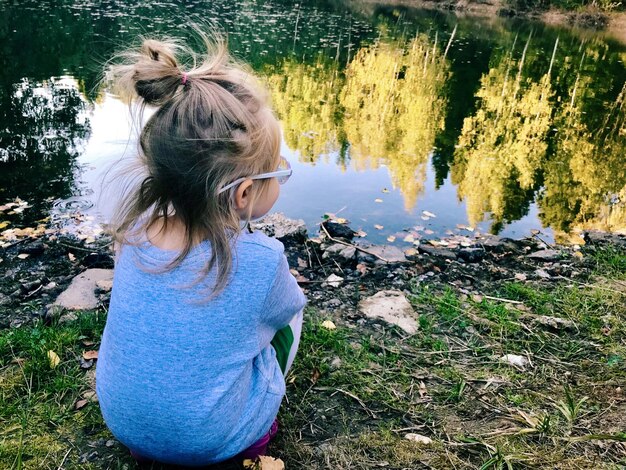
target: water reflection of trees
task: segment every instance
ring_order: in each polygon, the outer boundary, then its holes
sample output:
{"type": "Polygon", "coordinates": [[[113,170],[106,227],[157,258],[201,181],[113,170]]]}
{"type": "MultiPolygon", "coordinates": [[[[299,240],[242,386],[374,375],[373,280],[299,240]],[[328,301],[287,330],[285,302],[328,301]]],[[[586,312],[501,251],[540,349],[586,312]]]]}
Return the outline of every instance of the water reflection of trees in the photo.
{"type": "Polygon", "coordinates": [[[543,224],[563,233],[575,228],[600,228],[606,230],[625,229],[624,195],[626,186],[626,168],[622,157],[626,144],[624,133],[624,89],[615,96],[615,79],[599,80],[598,69],[606,66],[606,45],[601,43],[578,48],[578,52],[565,49],[559,70],[552,71],[554,56],[536,58],[526,65],[528,41],[522,53],[514,60],[514,47],[509,54],[496,56],[489,71],[482,77],[480,90],[476,93],[478,105],[476,112],[465,120],[452,167],[452,180],[456,184],[459,198],[466,201],[469,222],[474,224],[483,220],[488,214],[493,223],[491,231],[498,232],[504,223],[522,218],[540,188],[537,200],[543,224]],[[613,103],[607,111],[606,105],[611,99],[613,103]],[[546,71],[542,76],[538,71],[542,68],[546,71]]]}
{"type": "Polygon", "coordinates": [[[400,188],[405,198],[405,205],[410,208],[422,191],[426,175],[426,165],[438,131],[443,128],[445,104],[442,91],[449,70],[439,48],[425,36],[420,35],[404,45],[384,43],[360,49],[342,75],[335,67],[309,66],[287,62],[280,71],[269,78],[274,94],[274,104],[283,123],[286,142],[301,153],[301,158],[306,161],[315,160],[318,155],[345,148],[345,141],[350,142],[350,159],[357,169],[374,168],[384,164],[388,167],[394,184],[400,188]]]}
{"type": "Polygon", "coordinates": [[[520,218],[528,208],[537,182],[537,176],[545,157],[552,110],[551,99],[553,95],[549,74],[545,74],[538,81],[527,81],[524,72],[528,41],[520,57],[514,58],[514,48],[481,78],[481,87],[476,95],[479,104],[475,114],[465,119],[451,171],[453,183],[458,185],[458,197],[466,201],[469,222],[473,225],[483,220],[485,214],[490,212],[495,232],[506,222],[520,218]]]}
{"type": "Polygon", "coordinates": [[[90,133],[90,128],[85,111],[85,103],[73,81],[61,79],[50,79],[40,84],[24,79],[19,83],[0,92],[0,196],[2,200],[18,197],[35,202],[41,202],[48,198],[68,197],[71,193],[75,160],[80,151],[80,147],[90,133]]]}

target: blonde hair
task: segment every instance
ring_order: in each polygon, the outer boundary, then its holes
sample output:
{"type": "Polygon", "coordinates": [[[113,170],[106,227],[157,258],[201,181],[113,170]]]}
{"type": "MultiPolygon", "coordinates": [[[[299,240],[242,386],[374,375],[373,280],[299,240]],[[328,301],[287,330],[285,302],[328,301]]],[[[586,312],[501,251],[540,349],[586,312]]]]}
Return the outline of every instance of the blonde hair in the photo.
{"type": "MultiPolygon", "coordinates": [[[[139,185],[122,200],[111,224],[114,239],[120,244],[132,244],[138,234],[145,233],[160,220],[164,231],[175,216],[185,227],[184,247],[164,269],[173,269],[181,263],[199,240],[210,241],[211,253],[203,274],[217,268],[213,296],[227,286],[233,259],[231,244],[241,230],[241,220],[233,204],[232,191],[218,192],[221,187],[239,178],[274,170],[279,158],[281,129],[269,106],[267,94],[253,75],[229,56],[225,42],[221,36],[200,34],[207,49],[203,61],[188,48],[171,39],[161,40],[145,39],[138,50],[131,50],[118,56],[120,60],[108,68],[108,76],[118,93],[130,103],[137,101],[140,123],[146,105],[158,108],[140,131],[140,159],[147,173],[139,185]],[[179,58],[187,58],[193,65],[185,67],[179,58]]],[[[251,205],[267,188],[268,180],[255,180],[251,188],[251,205]]]]}

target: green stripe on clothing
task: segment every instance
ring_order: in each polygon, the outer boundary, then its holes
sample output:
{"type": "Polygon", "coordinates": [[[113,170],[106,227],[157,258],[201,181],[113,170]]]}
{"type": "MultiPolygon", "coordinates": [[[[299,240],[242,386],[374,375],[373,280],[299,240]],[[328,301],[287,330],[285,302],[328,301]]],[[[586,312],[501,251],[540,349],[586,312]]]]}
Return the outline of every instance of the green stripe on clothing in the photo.
{"type": "Polygon", "coordinates": [[[289,325],[277,332],[271,342],[272,346],[274,347],[279,365],[284,375],[285,373],[289,356],[294,340],[293,331],[289,325]]]}

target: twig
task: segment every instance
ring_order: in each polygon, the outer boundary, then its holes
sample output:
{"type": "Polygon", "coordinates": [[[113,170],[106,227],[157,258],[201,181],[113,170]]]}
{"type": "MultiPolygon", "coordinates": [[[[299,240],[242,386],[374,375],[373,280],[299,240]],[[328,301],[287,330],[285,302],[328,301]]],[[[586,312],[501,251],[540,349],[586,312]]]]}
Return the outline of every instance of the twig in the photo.
{"type": "Polygon", "coordinates": [[[390,261],[386,259],[375,253],[369,251],[356,245],[333,238],[328,232],[323,222],[321,226],[327,237],[333,242],[353,247],[358,250],[374,257],[386,263],[390,263],[390,261]]]}
{"type": "Polygon", "coordinates": [[[521,301],[517,301],[509,299],[501,298],[487,295],[481,294],[482,296],[483,297],[487,299],[492,300],[508,303],[515,304],[523,304],[523,302],[521,301]]]}
{"type": "Polygon", "coordinates": [[[336,392],[344,393],[343,394],[352,398],[358,402],[362,408],[368,412],[372,417],[372,418],[377,419],[377,417],[373,411],[369,409],[361,399],[357,396],[349,392],[339,388],[337,388],[335,393],[331,394],[332,397],[336,392]]]}
{"type": "Polygon", "coordinates": [[[57,470],[61,470],[65,461],[69,454],[71,450],[71,447],[66,453],[63,458],[60,464],[57,469],[57,470]]]}

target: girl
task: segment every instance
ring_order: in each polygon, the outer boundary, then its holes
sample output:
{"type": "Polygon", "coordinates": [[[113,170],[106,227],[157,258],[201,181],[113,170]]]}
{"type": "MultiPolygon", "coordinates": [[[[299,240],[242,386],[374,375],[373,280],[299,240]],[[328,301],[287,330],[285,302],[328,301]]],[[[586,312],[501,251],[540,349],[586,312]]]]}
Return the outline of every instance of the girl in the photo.
{"type": "Polygon", "coordinates": [[[243,233],[241,225],[268,212],[278,198],[279,186],[292,174],[288,164],[279,154],[281,132],[264,93],[251,74],[233,63],[221,39],[213,45],[206,41],[209,54],[201,64],[185,71],[177,59],[191,54],[174,41],[145,40],[140,50],[125,55],[125,62],[109,69],[119,89],[128,98],[156,108],[140,133],[140,157],[146,173],[137,190],[124,200],[112,225],[119,247],[109,312],[102,340],[97,371],[97,392],[104,419],[113,434],[139,459],[188,466],[202,466],[237,456],[251,458],[263,454],[270,438],[276,433],[276,417],[285,389],[284,375],[290,366],[298,344],[305,298],[290,272],[281,243],[260,233],[243,233]]]}

